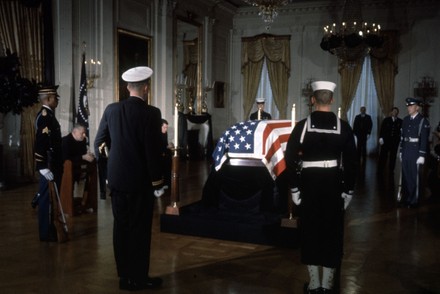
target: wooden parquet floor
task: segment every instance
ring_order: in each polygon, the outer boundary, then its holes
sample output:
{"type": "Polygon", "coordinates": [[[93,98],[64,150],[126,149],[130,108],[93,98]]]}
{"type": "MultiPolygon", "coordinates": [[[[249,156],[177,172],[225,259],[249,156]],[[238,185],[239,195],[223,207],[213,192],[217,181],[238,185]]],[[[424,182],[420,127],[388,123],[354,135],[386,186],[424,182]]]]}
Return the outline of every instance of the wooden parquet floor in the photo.
{"type": "MultiPolygon", "coordinates": [[[[395,185],[392,177],[376,177],[375,161],[371,159],[360,176],[354,199],[346,215],[345,255],[341,271],[341,293],[440,293],[440,204],[424,198],[419,209],[397,208],[394,198],[395,185]]],[[[40,242],[38,238],[37,213],[29,204],[37,188],[37,184],[29,184],[0,192],[0,293],[124,293],[119,290],[113,255],[112,238],[112,216],[110,199],[99,200],[97,214],[85,214],[68,218],[71,240],[64,244],[40,242]]],[[[201,293],[267,294],[302,293],[303,284],[309,279],[306,269],[300,262],[298,250],[164,233],[160,232],[159,216],[170,203],[169,193],[157,199],[153,226],[151,270],[151,276],[160,276],[165,280],[162,288],[144,293],[201,293]]],[[[181,162],[180,173],[180,207],[198,200],[209,171],[209,163],[204,161],[181,162]]]]}

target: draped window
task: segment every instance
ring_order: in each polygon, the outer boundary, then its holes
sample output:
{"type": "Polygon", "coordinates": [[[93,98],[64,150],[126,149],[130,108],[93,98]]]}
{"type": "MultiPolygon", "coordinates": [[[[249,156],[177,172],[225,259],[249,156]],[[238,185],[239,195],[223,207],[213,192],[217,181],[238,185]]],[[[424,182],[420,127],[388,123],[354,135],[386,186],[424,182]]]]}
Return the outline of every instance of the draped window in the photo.
{"type": "Polygon", "coordinates": [[[264,34],[253,37],[242,38],[242,62],[243,86],[243,109],[245,118],[248,118],[255,100],[257,94],[264,61],[266,61],[267,65],[270,83],[272,90],[274,101],[280,113],[280,119],[285,119],[287,114],[288,79],[290,76],[290,36],[278,36],[264,34]]]}
{"type": "MultiPolygon", "coordinates": [[[[373,49],[370,53],[371,59],[371,64],[378,98],[383,114],[387,116],[394,103],[394,98],[395,76],[397,73],[397,62],[399,43],[397,31],[382,31],[381,33],[384,38],[384,43],[382,47],[377,49],[373,49]]],[[[357,89],[362,70],[362,67],[364,60],[362,59],[356,63],[354,67],[346,67],[340,66],[339,71],[341,78],[341,114],[343,119],[347,120],[347,112],[350,108],[357,89]]]]}
{"type": "MultiPolygon", "coordinates": [[[[42,4],[35,7],[27,7],[22,4],[23,1],[0,1],[0,46],[3,51],[7,48],[18,55],[21,64],[20,69],[20,73],[21,77],[38,82],[43,82],[43,39],[42,4]]],[[[34,121],[37,113],[41,106],[39,103],[31,107],[25,108],[21,115],[20,144],[20,152],[23,175],[27,178],[33,179],[35,175],[35,167],[33,146],[35,138],[34,121]]]]}
{"type": "Polygon", "coordinates": [[[394,105],[395,85],[395,77],[398,72],[398,55],[399,43],[398,32],[393,30],[394,31],[384,31],[381,33],[384,37],[384,43],[381,48],[373,49],[370,54],[374,79],[376,86],[379,103],[381,107],[384,116],[388,116],[389,113],[394,105]]]}
{"type": "Polygon", "coordinates": [[[377,134],[380,108],[377,102],[378,101],[378,97],[373,76],[370,56],[365,56],[364,63],[362,69],[360,78],[353,101],[349,110],[347,113],[347,121],[353,126],[355,116],[359,114],[362,106],[366,106],[366,113],[370,115],[373,121],[373,125],[370,137],[367,142],[367,154],[374,154],[377,150],[376,151],[377,143],[377,134]]]}

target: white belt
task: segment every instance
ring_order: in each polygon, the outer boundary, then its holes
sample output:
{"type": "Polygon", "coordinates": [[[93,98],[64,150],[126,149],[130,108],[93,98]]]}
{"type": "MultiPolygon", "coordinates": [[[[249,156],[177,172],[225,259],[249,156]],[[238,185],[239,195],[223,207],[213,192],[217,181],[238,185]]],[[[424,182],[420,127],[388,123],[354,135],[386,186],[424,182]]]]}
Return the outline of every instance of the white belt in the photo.
{"type": "Polygon", "coordinates": [[[324,160],[322,161],[303,161],[302,164],[302,168],[309,168],[313,167],[322,168],[330,168],[338,166],[338,164],[337,160],[324,160]]]}
{"type": "Polygon", "coordinates": [[[410,142],[414,143],[419,142],[419,138],[418,138],[406,137],[408,138],[404,138],[404,141],[410,142]]]}

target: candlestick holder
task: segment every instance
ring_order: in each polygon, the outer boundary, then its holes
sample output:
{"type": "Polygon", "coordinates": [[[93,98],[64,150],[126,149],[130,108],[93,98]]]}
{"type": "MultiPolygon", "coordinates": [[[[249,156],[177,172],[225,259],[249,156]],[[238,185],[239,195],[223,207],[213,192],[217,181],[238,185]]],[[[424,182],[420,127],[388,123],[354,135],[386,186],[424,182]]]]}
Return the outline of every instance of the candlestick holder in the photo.
{"type": "Polygon", "coordinates": [[[177,84],[176,102],[176,104],[175,104],[179,112],[184,112],[184,106],[182,102],[183,94],[184,90],[186,87],[186,85],[184,84],[177,84]]]}
{"type": "Polygon", "coordinates": [[[422,113],[425,117],[429,118],[429,111],[430,103],[432,103],[435,96],[436,98],[438,94],[437,91],[437,84],[433,79],[432,77],[424,76],[426,77],[422,77],[419,81],[414,83],[414,96],[421,98],[423,102],[422,109],[422,113]]]}
{"type": "Polygon", "coordinates": [[[179,150],[180,148],[176,146],[176,147],[172,149],[173,153],[172,163],[171,182],[171,194],[170,198],[171,204],[166,207],[165,214],[172,215],[178,215],[180,214],[179,210],[178,203],[180,199],[179,176],[179,150]]]}
{"type": "Polygon", "coordinates": [[[301,91],[302,96],[305,97],[306,102],[309,110],[309,115],[312,111],[312,109],[313,105],[311,101],[311,98],[313,94],[313,90],[311,86],[311,84],[315,81],[311,78],[305,82],[301,91]]]}
{"type": "Polygon", "coordinates": [[[203,99],[201,107],[201,112],[204,113],[208,113],[207,98],[208,93],[211,91],[212,91],[213,87],[207,85],[206,87],[205,85],[203,99]]]}

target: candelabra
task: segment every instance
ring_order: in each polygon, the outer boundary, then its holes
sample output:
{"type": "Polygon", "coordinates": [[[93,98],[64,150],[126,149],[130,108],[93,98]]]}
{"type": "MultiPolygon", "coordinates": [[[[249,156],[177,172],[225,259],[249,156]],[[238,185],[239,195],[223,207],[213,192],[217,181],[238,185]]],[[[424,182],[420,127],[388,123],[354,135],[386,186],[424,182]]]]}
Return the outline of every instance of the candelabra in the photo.
{"type": "Polygon", "coordinates": [[[307,80],[303,86],[302,90],[301,91],[303,97],[305,97],[309,111],[309,115],[312,111],[312,108],[313,106],[311,102],[311,97],[313,94],[313,90],[311,85],[313,81],[311,78],[307,80]]]}
{"type": "Polygon", "coordinates": [[[205,84],[204,91],[203,102],[202,100],[201,111],[203,113],[208,113],[207,98],[208,93],[213,90],[214,86],[214,82],[211,86],[210,84],[206,82],[205,84]]]}
{"type": "MultiPolygon", "coordinates": [[[[94,87],[94,83],[96,79],[100,78],[99,71],[100,71],[101,61],[92,59],[88,60],[84,60],[83,59],[85,68],[87,81],[87,89],[95,88],[94,87]]],[[[83,53],[85,57],[85,54],[87,45],[85,41],[82,44],[83,53]]]]}
{"type": "Polygon", "coordinates": [[[432,77],[425,76],[425,77],[420,78],[419,81],[415,82],[414,85],[414,96],[421,98],[423,102],[422,108],[422,112],[425,117],[429,117],[429,111],[430,103],[432,103],[434,97],[437,97],[437,84],[432,77]]]}
{"type": "Polygon", "coordinates": [[[99,71],[99,67],[101,66],[101,62],[98,60],[90,59],[90,61],[86,61],[85,64],[86,62],[87,74],[86,72],[87,80],[87,88],[89,89],[94,88],[94,83],[96,79],[100,78],[100,76],[97,72],[99,71]]]}

